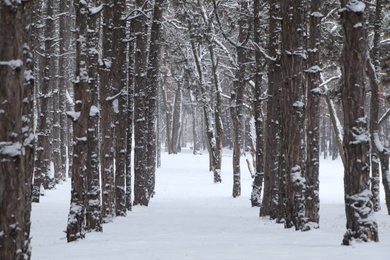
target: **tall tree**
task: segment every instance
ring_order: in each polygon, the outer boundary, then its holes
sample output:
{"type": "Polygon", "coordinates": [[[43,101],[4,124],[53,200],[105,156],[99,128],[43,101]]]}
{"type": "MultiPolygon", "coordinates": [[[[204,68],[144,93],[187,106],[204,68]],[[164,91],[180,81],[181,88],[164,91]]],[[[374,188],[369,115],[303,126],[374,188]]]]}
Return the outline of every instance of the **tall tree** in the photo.
{"type": "Polygon", "coordinates": [[[233,88],[231,92],[231,102],[230,109],[234,132],[233,164],[233,189],[232,196],[236,197],[241,195],[241,180],[240,159],[244,143],[243,139],[244,133],[244,123],[245,117],[244,100],[244,96],[246,80],[245,81],[246,73],[246,65],[248,61],[248,56],[249,52],[245,47],[249,39],[250,32],[249,21],[249,1],[238,1],[238,9],[239,17],[238,24],[239,30],[236,48],[237,56],[237,66],[233,83],[233,88]]]}
{"type": "Polygon", "coordinates": [[[128,126],[127,105],[128,94],[127,85],[127,75],[126,50],[127,46],[126,37],[126,0],[115,1],[114,7],[112,7],[114,15],[113,20],[114,29],[112,41],[113,46],[117,46],[113,50],[112,74],[113,86],[115,93],[119,93],[115,104],[117,104],[116,112],[115,132],[116,140],[115,149],[116,147],[115,158],[116,165],[115,180],[115,214],[118,216],[126,216],[126,178],[127,148],[127,131],[128,126]]]}
{"type": "Polygon", "coordinates": [[[307,75],[307,108],[306,112],[307,120],[307,147],[306,168],[305,172],[306,176],[306,180],[305,223],[302,230],[308,230],[319,227],[319,160],[320,156],[319,145],[320,134],[319,136],[320,120],[320,99],[319,92],[320,74],[321,70],[320,65],[320,44],[321,22],[322,14],[320,13],[321,1],[310,0],[309,28],[308,67],[306,71],[307,75]]]}
{"type": "Polygon", "coordinates": [[[264,151],[265,155],[264,164],[264,194],[260,211],[261,216],[269,215],[271,219],[283,219],[279,213],[279,207],[285,205],[279,195],[282,191],[279,186],[280,178],[279,169],[281,158],[280,152],[281,138],[281,92],[282,78],[281,74],[280,43],[281,22],[279,18],[280,16],[280,1],[270,1],[269,16],[269,23],[268,52],[269,57],[268,62],[268,91],[265,133],[264,144],[264,151]]]}
{"type": "Polygon", "coordinates": [[[75,102],[74,112],[68,112],[68,115],[72,117],[73,121],[73,161],[71,187],[71,200],[66,233],[68,243],[85,237],[85,190],[86,162],[88,150],[87,143],[87,136],[88,120],[90,109],[89,105],[88,84],[88,54],[86,38],[87,32],[87,20],[89,11],[86,1],[75,0],[74,4],[76,15],[76,67],[74,85],[74,98],[75,102]]]}
{"type": "MultiPolygon", "coordinates": [[[[263,120],[263,113],[262,106],[263,108],[262,93],[262,80],[263,76],[262,69],[262,64],[263,62],[261,54],[256,50],[255,57],[255,76],[254,102],[254,115],[256,135],[256,154],[255,159],[256,163],[255,168],[255,172],[252,187],[251,199],[251,203],[252,207],[256,206],[257,207],[261,207],[261,199],[262,189],[264,177],[264,144],[263,127],[264,129],[263,120]]],[[[253,30],[254,36],[254,41],[257,45],[260,43],[261,25],[261,5],[260,1],[254,1],[253,5],[254,13],[254,26],[253,30]]]]}
{"type": "Polygon", "coordinates": [[[305,142],[304,137],[305,92],[304,85],[304,67],[306,56],[306,52],[304,43],[305,31],[304,19],[306,11],[303,0],[294,1],[288,0],[281,0],[282,20],[282,48],[281,55],[283,81],[282,96],[283,103],[282,114],[282,143],[281,152],[285,162],[282,166],[282,178],[285,182],[286,192],[285,227],[288,228],[293,226],[297,229],[301,228],[305,214],[304,199],[305,180],[304,176],[304,157],[302,146],[305,142]]]}
{"type": "Polygon", "coordinates": [[[134,138],[135,142],[134,147],[134,205],[141,205],[148,206],[151,195],[147,186],[147,181],[149,180],[148,171],[146,171],[147,161],[147,124],[146,115],[147,99],[146,94],[147,52],[147,33],[148,29],[146,11],[147,6],[143,0],[137,0],[135,4],[135,18],[133,18],[132,23],[134,23],[135,43],[134,68],[134,87],[134,138]]]}
{"type": "Polygon", "coordinates": [[[87,71],[87,79],[88,87],[85,94],[88,95],[88,110],[89,114],[87,116],[87,153],[85,181],[85,194],[86,226],[86,231],[102,231],[101,221],[102,222],[100,191],[100,186],[99,157],[100,153],[99,140],[99,130],[98,126],[99,120],[98,94],[99,88],[98,68],[99,60],[98,52],[99,38],[99,26],[98,21],[100,12],[103,7],[98,0],[89,0],[87,6],[88,10],[87,23],[87,31],[85,36],[86,42],[86,47],[87,55],[86,59],[87,71]]]}
{"type": "Polygon", "coordinates": [[[99,69],[100,81],[100,95],[101,113],[100,111],[101,121],[100,119],[102,141],[101,150],[101,175],[102,183],[101,187],[102,193],[102,217],[104,222],[111,221],[115,214],[114,209],[114,146],[115,139],[114,136],[114,116],[114,105],[115,95],[112,84],[113,74],[112,63],[113,65],[113,52],[114,8],[112,1],[108,0],[104,0],[104,5],[102,21],[102,45],[101,49],[102,55],[99,69]]]}
{"type": "Polygon", "coordinates": [[[31,31],[31,11],[32,1],[0,1],[0,75],[1,79],[0,84],[0,119],[2,123],[0,130],[0,242],[0,259],[31,259],[30,237],[31,184],[33,165],[33,151],[32,102],[33,87],[32,80],[31,31]]]}
{"type": "Polygon", "coordinates": [[[367,60],[367,37],[365,29],[365,10],[366,6],[363,2],[354,0],[341,0],[341,22],[344,36],[343,41],[344,41],[343,52],[341,60],[342,78],[342,98],[344,121],[344,137],[343,144],[345,155],[344,175],[345,207],[347,221],[346,226],[347,230],[342,241],[343,245],[350,245],[353,240],[362,241],[378,241],[378,228],[376,222],[372,219],[373,211],[373,206],[371,200],[372,195],[369,186],[370,172],[369,149],[369,133],[367,125],[367,118],[364,110],[366,94],[364,72],[367,60]]]}

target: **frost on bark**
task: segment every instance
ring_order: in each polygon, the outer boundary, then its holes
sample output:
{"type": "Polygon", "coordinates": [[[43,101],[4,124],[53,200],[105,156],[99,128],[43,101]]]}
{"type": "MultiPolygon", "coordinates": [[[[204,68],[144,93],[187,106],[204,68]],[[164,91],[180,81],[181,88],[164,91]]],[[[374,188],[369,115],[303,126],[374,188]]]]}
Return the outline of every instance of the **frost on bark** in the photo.
{"type": "Polygon", "coordinates": [[[304,18],[305,8],[302,1],[281,0],[282,20],[282,52],[281,50],[283,76],[282,99],[283,104],[282,111],[282,147],[281,151],[285,161],[281,168],[283,172],[282,180],[285,180],[286,190],[285,227],[289,228],[293,226],[297,229],[301,229],[305,215],[305,199],[304,194],[306,183],[304,172],[304,156],[302,147],[305,142],[304,137],[304,123],[305,103],[304,80],[304,67],[306,56],[306,50],[303,48],[304,44],[304,18]]]}
{"type": "Polygon", "coordinates": [[[115,141],[114,134],[114,120],[115,116],[114,111],[114,97],[116,93],[114,92],[112,84],[113,72],[112,68],[113,58],[113,30],[114,26],[113,22],[114,12],[113,4],[108,0],[104,0],[104,5],[102,17],[102,34],[101,59],[99,68],[100,84],[100,99],[101,109],[100,115],[101,135],[102,141],[100,154],[101,166],[101,173],[102,211],[102,217],[104,222],[109,222],[115,216],[114,207],[114,145],[115,141]]]}
{"type": "Polygon", "coordinates": [[[271,1],[269,12],[269,28],[268,51],[268,56],[276,58],[273,60],[268,59],[268,88],[266,122],[264,140],[264,152],[265,156],[264,163],[264,188],[262,206],[260,209],[260,215],[265,216],[269,215],[271,219],[281,219],[278,208],[284,205],[283,201],[279,199],[279,194],[281,191],[279,188],[280,177],[279,172],[279,167],[281,160],[280,154],[281,140],[281,90],[280,86],[282,85],[281,78],[282,80],[280,61],[280,37],[281,25],[279,17],[280,17],[280,6],[279,1],[271,1]]]}
{"type": "Polygon", "coordinates": [[[308,67],[306,70],[308,91],[307,98],[307,108],[306,112],[307,120],[307,149],[306,166],[305,215],[305,222],[301,229],[304,231],[319,228],[319,167],[320,151],[319,142],[320,136],[319,132],[320,126],[320,99],[319,92],[320,74],[321,70],[320,65],[320,56],[321,22],[322,14],[320,13],[321,1],[310,0],[309,34],[308,59],[308,67]]]}
{"type": "Polygon", "coordinates": [[[383,3],[382,0],[377,0],[375,11],[374,30],[373,48],[372,49],[371,58],[367,60],[366,67],[367,75],[369,78],[371,92],[370,107],[370,119],[371,153],[371,185],[373,208],[376,213],[380,210],[380,196],[379,192],[380,188],[380,159],[379,153],[383,152],[383,145],[379,138],[379,108],[380,104],[379,95],[379,82],[380,60],[380,45],[381,23],[383,3]]]}
{"type": "Polygon", "coordinates": [[[34,185],[35,190],[33,200],[35,202],[39,202],[40,189],[42,187],[46,189],[53,188],[54,184],[54,176],[51,176],[51,164],[53,156],[52,143],[53,135],[53,90],[55,83],[55,79],[52,70],[55,66],[54,49],[55,26],[54,21],[53,4],[52,0],[48,0],[46,11],[45,22],[43,50],[44,54],[42,58],[42,71],[40,71],[41,79],[38,92],[39,105],[37,133],[37,146],[36,151],[37,155],[35,165],[36,163],[34,185]]]}
{"type": "Polygon", "coordinates": [[[88,120],[90,109],[88,105],[89,100],[88,85],[88,54],[86,38],[87,32],[87,24],[88,8],[85,1],[75,0],[74,4],[76,15],[76,67],[74,85],[74,99],[75,101],[74,112],[69,110],[68,115],[73,119],[73,161],[71,187],[71,200],[66,233],[68,243],[85,237],[85,190],[86,164],[88,150],[87,141],[88,120]]]}
{"type": "MultiPolygon", "coordinates": [[[[255,150],[256,154],[255,159],[256,163],[255,168],[255,172],[252,186],[251,199],[251,203],[252,207],[261,207],[261,197],[264,175],[264,153],[263,155],[264,147],[263,149],[264,144],[263,127],[262,94],[261,84],[262,80],[262,61],[260,53],[256,52],[255,55],[256,64],[255,67],[255,75],[254,104],[254,111],[256,138],[256,146],[255,150]]],[[[254,39],[255,43],[259,43],[260,41],[261,19],[260,6],[260,1],[254,1],[254,39]]]]}
{"type": "Polygon", "coordinates": [[[342,0],[340,14],[344,37],[344,41],[343,52],[341,60],[342,78],[342,99],[344,119],[344,137],[343,144],[345,155],[344,175],[345,207],[347,221],[346,226],[347,230],[342,241],[342,245],[350,245],[354,241],[378,241],[378,227],[373,218],[373,206],[371,200],[372,194],[369,187],[370,178],[369,133],[367,125],[367,118],[364,109],[366,92],[365,87],[364,71],[367,60],[367,41],[365,27],[365,5],[362,1],[348,0],[342,0]]]}
{"type": "Polygon", "coordinates": [[[25,1],[18,3],[3,0],[0,4],[0,77],[0,119],[1,124],[0,131],[0,222],[0,259],[30,259],[31,255],[30,240],[31,185],[33,165],[33,157],[32,110],[32,96],[33,92],[32,77],[31,35],[30,28],[32,1],[25,1]]]}
{"type": "Polygon", "coordinates": [[[100,11],[102,7],[99,3],[99,1],[88,1],[87,32],[85,36],[86,40],[86,46],[87,56],[86,58],[88,91],[87,89],[88,100],[87,107],[88,105],[87,126],[87,153],[85,183],[85,193],[86,231],[102,231],[102,225],[101,227],[102,218],[101,211],[100,190],[99,158],[100,152],[99,141],[99,130],[98,125],[99,121],[98,92],[99,88],[98,75],[98,69],[99,59],[98,55],[99,33],[99,29],[98,22],[100,11]]]}
{"type": "Polygon", "coordinates": [[[134,205],[139,205],[148,206],[151,195],[147,186],[147,182],[149,178],[147,170],[146,172],[147,156],[145,152],[147,148],[147,131],[146,108],[147,107],[146,92],[147,39],[147,19],[146,15],[143,11],[144,5],[144,1],[138,0],[136,2],[137,17],[132,20],[134,24],[135,41],[134,70],[135,77],[134,78],[134,139],[135,142],[134,147],[134,205]]]}
{"type": "Polygon", "coordinates": [[[125,42],[126,36],[126,0],[121,0],[115,2],[113,9],[114,14],[113,21],[114,26],[113,39],[113,57],[112,69],[113,75],[113,87],[115,92],[118,93],[117,101],[115,129],[116,142],[115,147],[116,148],[115,155],[116,168],[115,177],[115,214],[118,216],[126,216],[126,180],[127,142],[127,129],[128,125],[127,112],[127,75],[126,52],[127,43],[125,42]]]}
{"type": "Polygon", "coordinates": [[[241,181],[240,158],[244,148],[244,140],[243,142],[244,134],[244,122],[245,118],[244,101],[244,97],[246,66],[245,64],[248,62],[248,50],[244,49],[249,38],[248,36],[249,32],[248,11],[248,1],[238,1],[238,13],[240,14],[238,22],[239,31],[236,48],[237,58],[237,67],[235,73],[235,78],[233,82],[233,88],[231,92],[230,103],[230,112],[233,124],[233,146],[234,144],[233,151],[233,189],[232,196],[236,197],[241,195],[241,181]]]}

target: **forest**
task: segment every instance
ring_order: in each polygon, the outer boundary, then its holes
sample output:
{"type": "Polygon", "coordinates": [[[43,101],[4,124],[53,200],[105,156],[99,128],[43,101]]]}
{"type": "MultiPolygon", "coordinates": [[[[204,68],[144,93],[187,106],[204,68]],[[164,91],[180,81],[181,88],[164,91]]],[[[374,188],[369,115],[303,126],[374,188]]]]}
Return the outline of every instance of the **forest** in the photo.
{"type": "Polygon", "coordinates": [[[385,205],[390,216],[390,173],[389,169],[390,103],[390,0],[323,0],[236,0],[74,0],[70,1],[0,0],[0,259],[30,259],[33,251],[31,247],[31,217],[32,203],[40,203],[45,194],[69,181],[71,186],[69,207],[65,232],[68,243],[85,239],[88,232],[103,232],[103,225],[132,214],[133,207],[153,207],[148,205],[158,195],[156,173],[163,163],[162,158],[166,153],[173,157],[190,148],[194,157],[208,153],[207,167],[216,187],[224,182],[222,170],[223,150],[232,151],[229,173],[233,181],[230,196],[237,199],[241,196],[243,172],[249,170],[251,179],[250,207],[258,209],[257,217],[265,217],[289,229],[312,232],[320,228],[320,158],[340,160],[343,167],[345,233],[340,235],[341,245],[352,245],[356,242],[378,242],[380,231],[373,215],[381,210],[380,189],[384,191],[385,205]]]}

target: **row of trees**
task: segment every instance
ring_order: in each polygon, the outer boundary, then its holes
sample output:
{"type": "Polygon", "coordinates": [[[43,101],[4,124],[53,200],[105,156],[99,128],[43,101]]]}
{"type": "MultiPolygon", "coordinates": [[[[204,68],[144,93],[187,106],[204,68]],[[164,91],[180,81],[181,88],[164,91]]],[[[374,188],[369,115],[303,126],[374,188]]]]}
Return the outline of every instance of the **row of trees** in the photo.
{"type": "Polygon", "coordinates": [[[342,243],[348,246],[354,239],[378,241],[377,225],[370,216],[379,209],[379,172],[382,172],[388,207],[390,209],[389,163],[388,138],[389,111],[386,107],[386,91],[389,63],[386,38],[389,34],[381,24],[390,18],[383,15],[389,6],[384,0],[365,3],[353,0],[331,1],[289,0],[267,1],[167,0],[141,1],[120,0],[56,1],[0,1],[0,76],[6,80],[0,82],[0,114],[2,125],[0,132],[0,192],[1,196],[0,231],[1,253],[7,259],[29,257],[29,218],[31,201],[38,202],[44,189],[50,189],[70,175],[72,179],[71,202],[67,230],[68,242],[83,238],[88,231],[102,231],[102,223],[110,221],[116,216],[125,216],[133,204],[147,206],[155,191],[155,173],[162,141],[169,153],[178,153],[188,131],[195,155],[201,153],[202,148],[208,148],[214,183],[221,182],[222,147],[233,148],[232,173],[233,182],[232,197],[241,196],[241,157],[249,152],[253,159],[246,158],[253,180],[251,205],[260,207],[260,216],[268,216],[289,228],[306,231],[319,227],[319,157],[331,151],[334,158],[339,153],[345,168],[345,202],[347,218],[347,230],[342,243]],[[188,125],[185,130],[185,114],[189,114],[188,125]]]}

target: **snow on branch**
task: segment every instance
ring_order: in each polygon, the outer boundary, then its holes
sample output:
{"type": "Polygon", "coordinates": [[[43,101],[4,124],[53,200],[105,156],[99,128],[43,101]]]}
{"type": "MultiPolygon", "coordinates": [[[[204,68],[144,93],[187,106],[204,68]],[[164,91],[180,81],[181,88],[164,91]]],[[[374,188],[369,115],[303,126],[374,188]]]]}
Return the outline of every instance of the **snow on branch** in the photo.
{"type": "Polygon", "coordinates": [[[103,4],[99,5],[101,6],[94,7],[90,7],[89,10],[89,14],[92,15],[98,14],[99,12],[103,10],[103,4]]]}
{"type": "Polygon", "coordinates": [[[22,144],[19,142],[11,143],[13,142],[0,142],[0,154],[4,155],[5,156],[15,157],[21,155],[22,153],[22,144]]]}
{"type": "Polygon", "coordinates": [[[252,41],[253,42],[251,42],[256,51],[260,53],[263,57],[270,61],[274,61],[273,62],[277,61],[277,58],[276,57],[272,57],[268,55],[264,49],[256,43],[252,41]]]}
{"type": "Polygon", "coordinates": [[[0,61],[0,66],[8,66],[12,68],[13,70],[20,69],[23,65],[23,61],[19,59],[15,60],[5,61],[0,61]]]}
{"type": "Polygon", "coordinates": [[[365,11],[366,5],[361,1],[353,0],[349,0],[346,5],[347,6],[339,10],[340,13],[345,11],[349,11],[357,13],[363,13],[365,11]]]}

